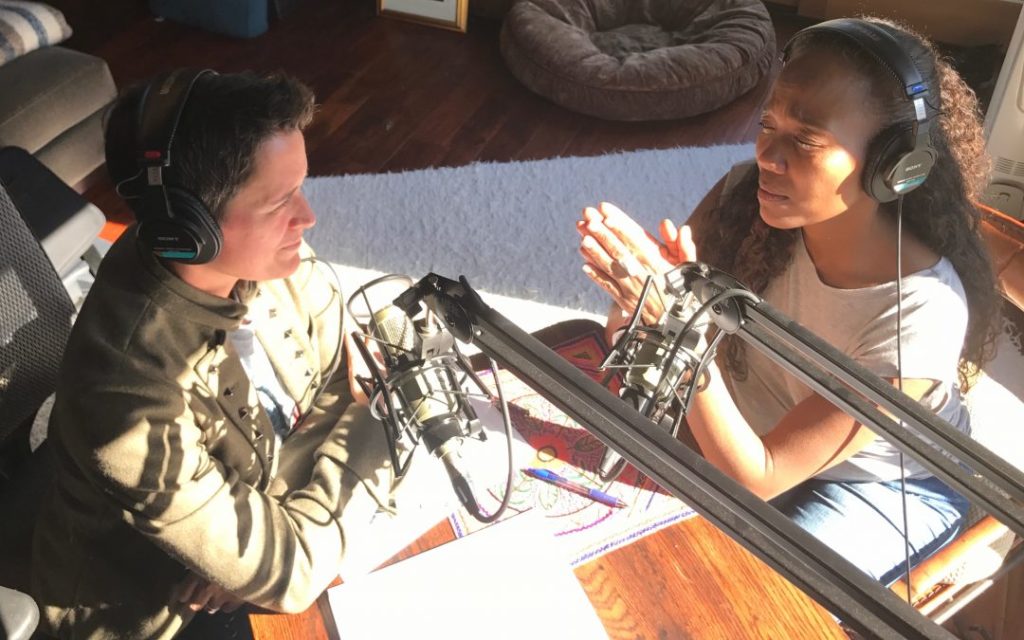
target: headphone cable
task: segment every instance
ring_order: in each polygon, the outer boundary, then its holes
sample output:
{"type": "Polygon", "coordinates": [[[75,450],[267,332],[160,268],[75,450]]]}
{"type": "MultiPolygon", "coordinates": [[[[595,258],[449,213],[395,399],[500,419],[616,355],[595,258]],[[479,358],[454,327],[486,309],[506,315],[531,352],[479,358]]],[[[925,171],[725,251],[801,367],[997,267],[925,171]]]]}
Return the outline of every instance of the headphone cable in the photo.
{"type": "Polygon", "coordinates": [[[310,262],[314,270],[322,266],[326,267],[333,280],[333,285],[328,282],[339,302],[339,340],[327,372],[321,371],[321,382],[314,394],[308,409],[299,419],[299,424],[312,412],[331,379],[338,370],[342,362],[345,349],[344,339],[345,305],[340,277],[332,264],[328,261],[319,259],[315,254],[302,259],[301,262],[310,262]]]}
{"type": "MultiPolygon", "coordinates": [[[[903,392],[902,340],[902,239],[903,235],[902,224],[903,196],[899,195],[897,202],[897,228],[896,291],[897,295],[896,336],[897,384],[898,391],[903,392]]],[[[905,560],[905,574],[907,585],[906,597],[908,604],[912,605],[911,584],[911,552],[909,538],[909,522],[907,505],[906,480],[904,453],[900,449],[899,454],[901,495],[905,560]]],[[[906,427],[901,416],[900,421],[901,429],[906,427]]]]}

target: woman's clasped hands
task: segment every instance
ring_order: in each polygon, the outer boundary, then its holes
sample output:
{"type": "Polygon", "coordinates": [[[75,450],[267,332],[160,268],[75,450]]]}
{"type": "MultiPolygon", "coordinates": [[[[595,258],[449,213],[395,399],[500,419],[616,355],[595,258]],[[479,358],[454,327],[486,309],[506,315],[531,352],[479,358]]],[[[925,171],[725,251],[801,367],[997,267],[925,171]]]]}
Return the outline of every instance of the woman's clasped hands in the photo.
{"type": "MultiPolygon", "coordinates": [[[[650,234],[618,207],[604,201],[596,208],[586,206],[576,227],[581,236],[580,252],[584,260],[583,271],[595,282],[610,294],[618,306],[627,314],[635,309],[647,276],[660,277],[681,263],[696,260],[696,251],[689,226],[678,226],[668,219],[663,220],[659,226],[660,241],[650,234]]],[[[660,295],[649,295],[645,303],[644,318],[646,322],[654,322],[662,315],[663,307],[660,295]]],[[[661,281],[656,281],[660,291],[661,281]]]]}

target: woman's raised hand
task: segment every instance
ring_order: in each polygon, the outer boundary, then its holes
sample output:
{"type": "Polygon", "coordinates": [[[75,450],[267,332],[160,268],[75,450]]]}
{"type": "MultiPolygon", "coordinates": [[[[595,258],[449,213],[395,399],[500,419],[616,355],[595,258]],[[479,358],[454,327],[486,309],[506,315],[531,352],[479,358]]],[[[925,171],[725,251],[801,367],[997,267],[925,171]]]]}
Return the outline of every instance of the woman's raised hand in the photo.
{"type": "MultiPolygon", "coordinates": [[[[598,208],[588,207],[583,210],[582,219],[577,222],[577,229],[581,236],[580,252],[584,259],[584,272],[611,295],[620,308],[628,312],[635,308],[645,280],[648,275],[660,276],[683,262],[695,259],[695,249],[687,226],[678,228],[668,220],[661,222],[660,231],[664,245],[648,233],[626,214],[614,205],[604,202],[598,208]]],[[[652,321],[657,319],[663,311],[660,296],[649,295],[645,307],[645,320],[652,321]]]]}
{"type": "Polygon", "coordinates": [[[670,220],[664,219],[658,228],[664,243],[661,248],[663,257],[675,265],[696,260],[696,248],[689,225],[682,225],[677,228],[670,220]]]}

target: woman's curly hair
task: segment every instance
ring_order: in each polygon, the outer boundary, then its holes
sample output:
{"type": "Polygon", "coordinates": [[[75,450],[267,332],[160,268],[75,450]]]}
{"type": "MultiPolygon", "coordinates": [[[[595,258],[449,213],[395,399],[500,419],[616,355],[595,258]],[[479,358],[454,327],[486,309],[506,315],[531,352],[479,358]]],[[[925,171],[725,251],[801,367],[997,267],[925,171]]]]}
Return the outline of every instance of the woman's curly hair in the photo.
{"type": "MultiPolygon", "coordinates": [[[[976,95],[927,40],[903,26],[875,18],[865,18],[888,29],[909,53],[930,89],[927,101],[931,117],[930,142],[936,153],[936,162],[924,184],[904,197],[902,217],[905,228],[929,248],[950,260],[964,285],[969,311],[969,320],[958,371],[959,385],[965,392],[973,382],[981,366],[993,356],[1001,305],[990,259],[979,231],[980,215],[974,203],[988,183],[989,167],[976,95]]],[[[758,295],[790,264],[799,230],[781,230],[770,227],[760,218],[757,198],[758,172],[755,166],[724,197],[710,215],[714,223],[702,228],[697,254],[705,261],[732,274],[758,295]]],[[[914,123],[914,110],[891,73],[873,55],[842,37],[830,33],[812,31],[797,37],[790,50],[790,58],[822,51],[836,52],[850,63],[851,68],[872,82],[875,107],[885,120],[882,129],[898,123],[914,123]]],[[[744,378],[747,372],[742,342],[731,337],[723,343],[726,363],[734,376],[744,378]]],[[[896,216],[895,202],[881,205],[886,213],[896,216]]]]}

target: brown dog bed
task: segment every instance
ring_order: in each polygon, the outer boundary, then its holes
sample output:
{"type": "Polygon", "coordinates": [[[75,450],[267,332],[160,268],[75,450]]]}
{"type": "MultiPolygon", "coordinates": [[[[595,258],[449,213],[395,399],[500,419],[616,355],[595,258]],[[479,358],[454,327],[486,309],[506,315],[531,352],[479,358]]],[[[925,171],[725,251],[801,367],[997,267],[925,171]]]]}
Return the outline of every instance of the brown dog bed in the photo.
{"type": "Polygon", "coordinates": [[[506,14],[501,33],[501,52],[511,72],[530,89],[567,108],[611,120],[657,120],[681,118],[707,112],[729,102],[753,88],[768,71],[776,54],[775,31],[767,11],[760,0],[518,0],[506,14]]]}

